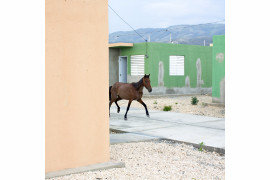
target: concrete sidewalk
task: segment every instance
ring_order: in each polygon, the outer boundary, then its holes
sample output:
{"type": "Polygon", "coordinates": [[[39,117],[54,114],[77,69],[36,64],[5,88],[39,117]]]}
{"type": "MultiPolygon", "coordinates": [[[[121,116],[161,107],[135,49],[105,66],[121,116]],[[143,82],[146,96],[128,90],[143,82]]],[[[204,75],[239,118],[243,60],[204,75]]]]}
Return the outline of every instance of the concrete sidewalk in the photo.
{"type": "Polygon", "coordinates": [[[141,141],[147,140],[158,139],[165,139],[183,142],[190,144],[197,145],[202,142],[208,147],[213,149],[219,149],[219,151],[225,152],[225,118],[219,118],[195,115],[178,113],[174,112],[155,111],[149,110],[150,118],[146,117],[144,109],[135,108],[131,107],[129,111],[127,116],[128,120],[126,122],[124,119],[124,114],[126,110],[126,107],[121,107],[121,111],[118,115],[116,106],[115,105],[111,107],[110,126],[111,129],[126,132],[128,133],[123,134],[111,134],[111,139],[110,137],[111,144],[118,143],[141,141]]]}

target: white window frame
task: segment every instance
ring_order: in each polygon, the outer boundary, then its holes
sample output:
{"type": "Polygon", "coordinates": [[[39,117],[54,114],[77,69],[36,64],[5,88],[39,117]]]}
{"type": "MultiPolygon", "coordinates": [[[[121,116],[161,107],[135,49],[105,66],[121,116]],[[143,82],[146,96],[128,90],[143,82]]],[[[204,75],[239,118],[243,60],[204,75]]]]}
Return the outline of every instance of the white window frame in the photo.
{"type": "Polygon", "coordinates": [[[130,58],[131,75],[131,76],[144,75],[144,65],[145,65],[144,61],[145,55],[132,55],[130,58]]]}
{"type": "Polygon", "coordinates": [[[172,76],[184,76],[184,71],[185,67],[184,64],[185,60],[185,56],[169,56],[169,75],[172,76]]]}

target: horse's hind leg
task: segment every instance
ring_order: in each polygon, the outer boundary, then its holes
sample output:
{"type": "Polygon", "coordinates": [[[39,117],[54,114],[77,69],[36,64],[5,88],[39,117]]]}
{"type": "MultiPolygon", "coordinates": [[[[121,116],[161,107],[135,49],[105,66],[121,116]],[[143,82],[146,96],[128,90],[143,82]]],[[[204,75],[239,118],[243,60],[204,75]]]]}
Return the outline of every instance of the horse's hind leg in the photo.
{"type": "Polygon", "coordinates": [[[112,99],[109,103],[109,117],[110,115],[110,108],[112,103],[113,103],[112,99]]]}
{"type": "Polygon", "coordinates": [[[148,116],[149,118],[149,115],[148,110],[146,104],[141,100],[143,99],[141,99],[137,100],[137,101],[142,104],[145,108],[147,118],[148,116]]]}
{"type": "Polygon", "coordinates": [[[111,99],[109,103],[109,117],[110,115],[110,108],[113,102],[115,102],[115,99],[111,99]]]}
{"type": "Polygon", "coordinates": [[[116,100],[115,103],[117,107],[117,113],[121,112],[120,111],[120,108],[116,100]]]}
{"type": "Polygon", "coordinates": [[[110,95],[109,109],[109,117],[110,115],[110,108],[113,102],[115,102],[117,99],[117,97],[114,89],[112,88],[110,89],[110,93],[111,97],[110,95]]]}
{"type": "Polygon", "coordinates": [[[127,114],[129,110],[132,100],[129,100],[128,106],[124,117],[124,120],[127,120],[127,114]]]}
{"type": "Polygon", "coordinates": [[[120,111],[120,108],[117,102],[118,101],[122,99],[119,97],[118,97],[115,102],[115,103],[117,107],[117,113],[121,112],[120,111]]]}

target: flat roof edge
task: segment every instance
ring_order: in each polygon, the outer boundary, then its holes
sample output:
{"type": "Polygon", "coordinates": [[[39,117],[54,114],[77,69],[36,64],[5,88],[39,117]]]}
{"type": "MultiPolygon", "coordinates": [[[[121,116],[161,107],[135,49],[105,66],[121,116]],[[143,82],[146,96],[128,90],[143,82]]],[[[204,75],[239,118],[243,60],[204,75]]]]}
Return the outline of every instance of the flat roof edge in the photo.
{"type": "Polygon", "coordinates": [[[133,47],[133,43],[111,43],[110,42],[109,47],[133,47]]]}

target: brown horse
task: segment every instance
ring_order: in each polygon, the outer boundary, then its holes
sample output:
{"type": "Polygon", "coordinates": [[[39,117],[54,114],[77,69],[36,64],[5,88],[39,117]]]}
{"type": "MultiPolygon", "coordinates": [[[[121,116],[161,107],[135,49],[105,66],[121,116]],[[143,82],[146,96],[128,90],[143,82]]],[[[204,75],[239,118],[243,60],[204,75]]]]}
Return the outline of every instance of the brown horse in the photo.
{"type": "Polygon", "coordinates": [[[110,112],[110,109],[111,105],[114,101],[117,106],[118,110],[117,111],[118,114],[120,112],[120,108],[118,104],[117,105],[117,101],[122,100],[122,99],[129,100],[127,109],[125,114],[124,119],[127,120],[127,112],[128,112],[132,101],[135,100],[136,100],[144,106],[146,113],[146,114],[149,118],[149,115],[146,104],[141,100],[143,93],[143,87],[144,87],[150,92],[152,92],[152,88],[151,86],[149,76],[150,78],[150,74],[148,75],[145,74],[143,78],[141,79],[136,83],[123,83],[117,82],[112,86],[109,87],[109,98],[110,96],[109,110],[110,112]]]}

